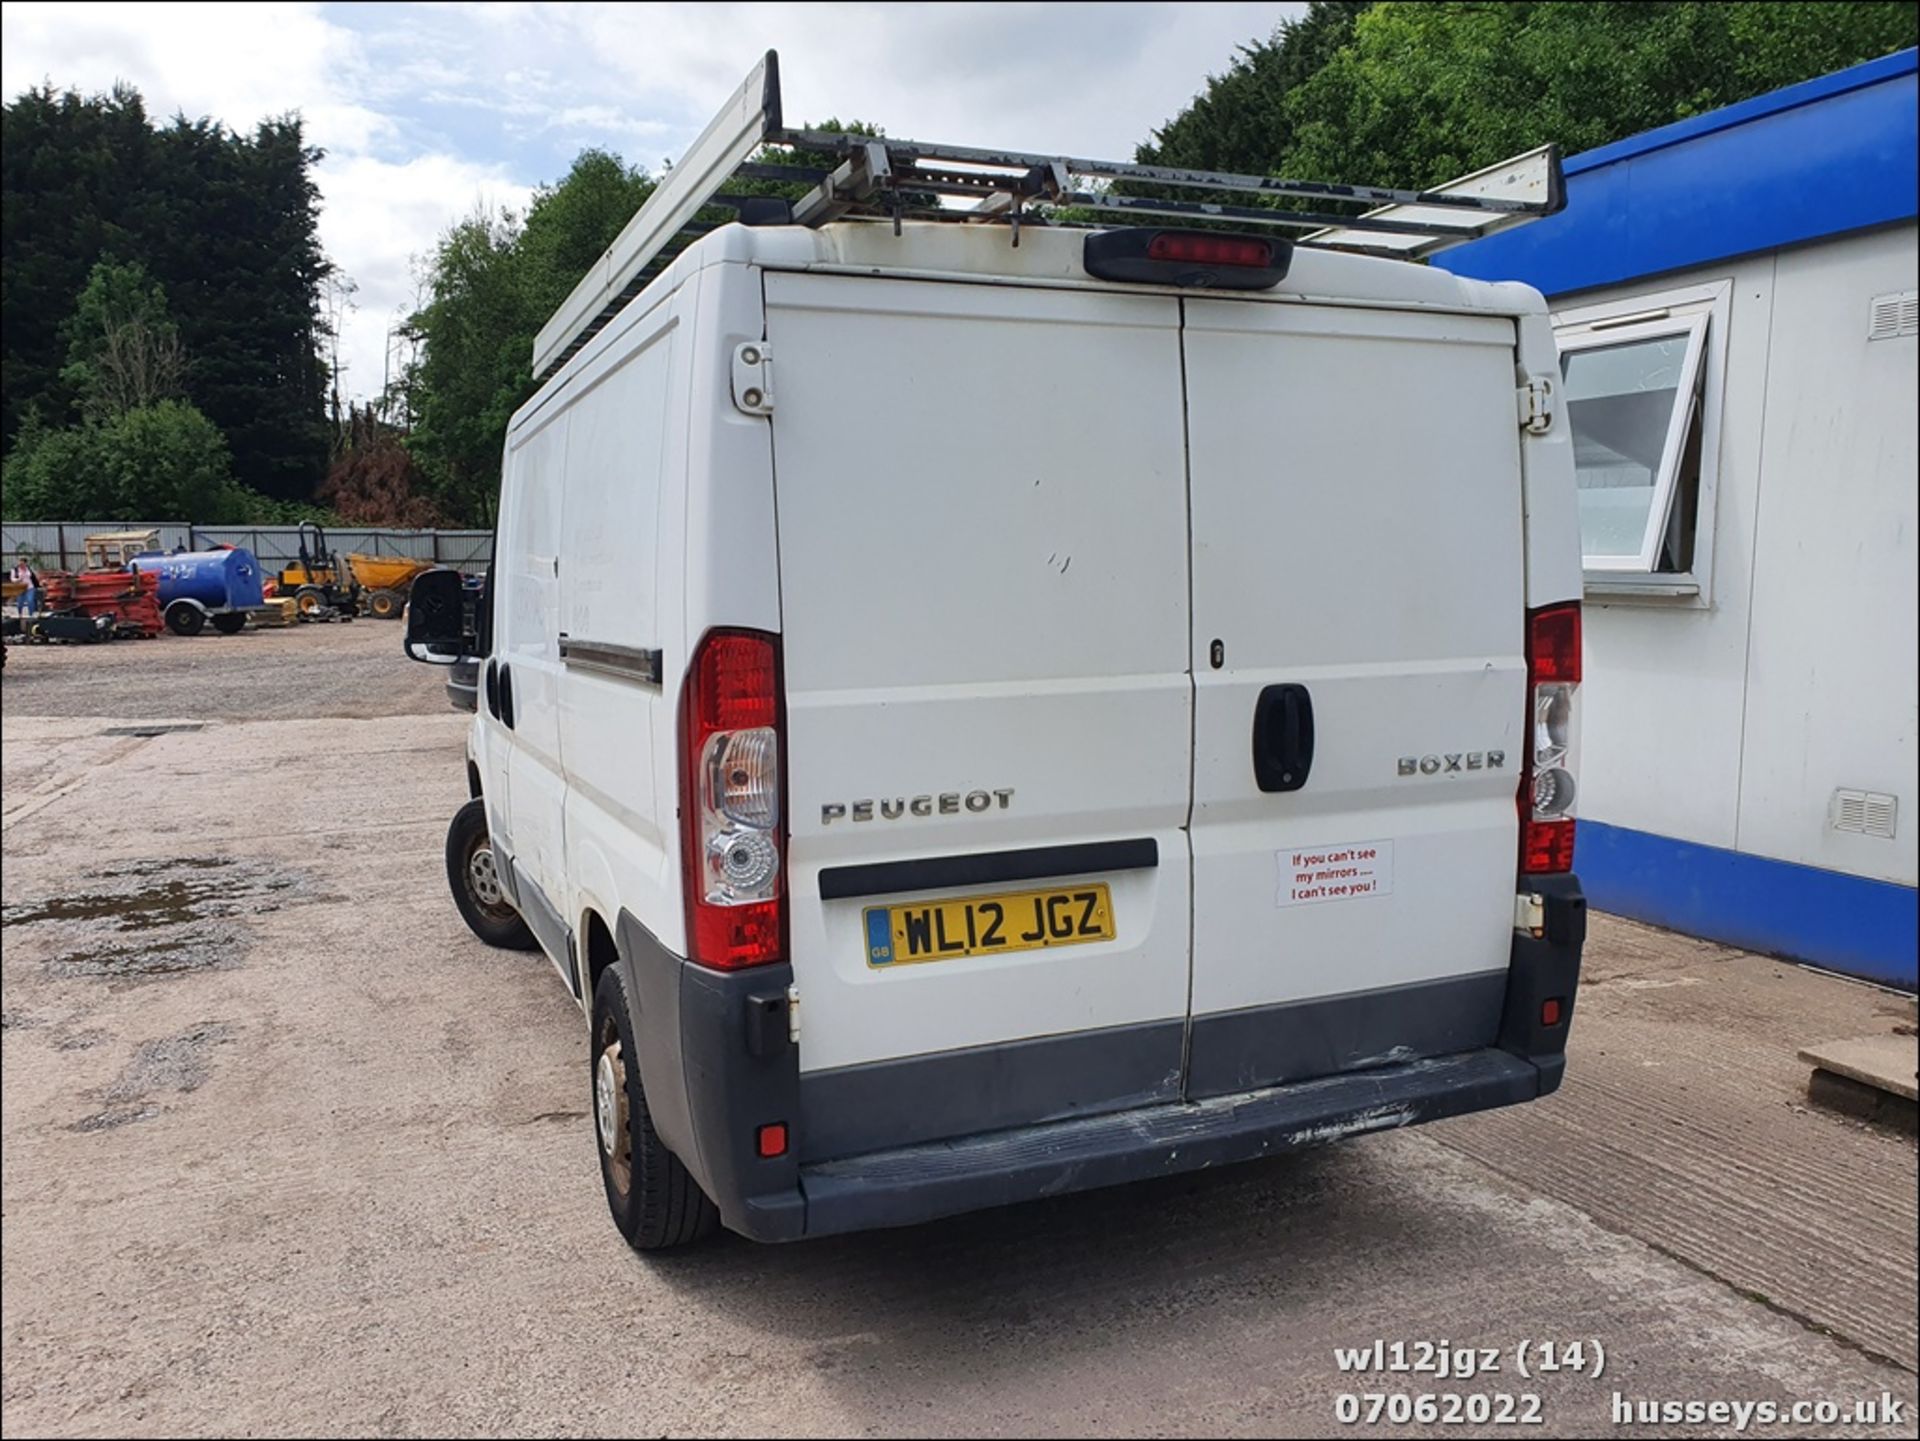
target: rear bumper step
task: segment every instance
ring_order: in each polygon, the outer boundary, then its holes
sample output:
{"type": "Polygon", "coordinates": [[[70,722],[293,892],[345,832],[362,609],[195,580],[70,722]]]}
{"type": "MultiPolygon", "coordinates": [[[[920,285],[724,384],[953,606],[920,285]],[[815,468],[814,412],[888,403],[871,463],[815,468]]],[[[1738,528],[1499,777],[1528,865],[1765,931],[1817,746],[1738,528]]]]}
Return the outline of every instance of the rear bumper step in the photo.
{"type": "Polygon", "coordinates": [[[977,1209],[1252,1160],[1371,1131],[1391,1129],[1533,1099],[1543,1092],[1540,1068],[1505,1050],[1485,1049],[1187,1103],[1168,1104],[872,1153],[800,1167],[801,1206],[748,1204],[730,1223],[764,1241],[914,1224],[977,1209]]]}

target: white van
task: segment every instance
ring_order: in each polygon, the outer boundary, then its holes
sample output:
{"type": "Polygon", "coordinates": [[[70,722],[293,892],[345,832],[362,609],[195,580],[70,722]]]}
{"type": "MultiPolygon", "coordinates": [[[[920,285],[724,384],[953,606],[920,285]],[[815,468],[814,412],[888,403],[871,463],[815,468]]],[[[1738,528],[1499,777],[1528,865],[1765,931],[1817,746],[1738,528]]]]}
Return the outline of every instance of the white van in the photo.
{"type": "MultiPolygon", "coordinates": [[[[823,218],[782,202],[661,257],[658,234],[597,266],[535,357],[551,374],[510,424],[490,586],[470,634],[451,571],[416,586],[407,650],[419,659],[483,658],[463,808],[447,845],[454,900],[483,940],[544,949],[590,1020],[588,1066],[606,1195],[620,1231],[642,1250],[687,1243],[720,1225],[768,1241],[907,1224],[970,1209],[1270,1155],[1312,1143],[1537,1098],[1559,1084],[1585,922],[1572,856],[1581,577],[1568,427],[1555,412],[1556,349],[1539,294],[1332,247],[1465,232],[1449,209],[1427,230],[1400,196],[1388,222],[1311,245],[1214,231],[1040,225],[1017,203],[905,220],[883,195],[878,218],[823,218]]],[[[820,192],[844,201],[864,164],[939,185],[938,148],[839,136],[851,158],[820,192]]],[[[739,162],[692,195],[657,194],[638,218],[678,227],[739,162]]],[[[739,132],[778,139],[777,104],[739,132]]],[[[1067,203],[1122,197],[1047,189],[1067,203]]]]}

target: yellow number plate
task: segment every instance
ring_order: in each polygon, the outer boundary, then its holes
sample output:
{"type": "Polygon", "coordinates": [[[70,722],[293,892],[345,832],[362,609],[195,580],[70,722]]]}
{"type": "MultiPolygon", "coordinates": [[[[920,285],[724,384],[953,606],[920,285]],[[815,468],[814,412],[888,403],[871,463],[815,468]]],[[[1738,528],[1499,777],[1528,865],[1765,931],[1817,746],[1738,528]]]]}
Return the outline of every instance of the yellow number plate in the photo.
{"type": "Polygon", "coordinates": [[[875,968],[1112,940],[1116,937],[1109,887],[1104,883],[1079,886],[872,907],[864,912],[868,965],[875,968]]]}

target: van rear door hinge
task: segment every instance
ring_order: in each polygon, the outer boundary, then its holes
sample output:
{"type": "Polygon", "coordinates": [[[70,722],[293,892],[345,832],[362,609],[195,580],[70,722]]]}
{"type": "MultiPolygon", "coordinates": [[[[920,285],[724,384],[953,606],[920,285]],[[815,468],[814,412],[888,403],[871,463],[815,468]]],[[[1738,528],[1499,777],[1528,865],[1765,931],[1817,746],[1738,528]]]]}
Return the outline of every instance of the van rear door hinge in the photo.
{"type": "Polygon", "coordinates": [[[800,1038],[800,994],[797,985],[790,985],[788,989],[788,1036],[790,1041],[797,1043],[800,1038]]]}
{"type": "Polygon", "coordinates": [[[755,416],[769,416],[773,409],[773,391],[770,347],[763,341],[742,343],[735,348],[731,372],[731,393],[735,406],[744,413],[755,416]]]}
{"type": "Polygon", "coordinates": [[[1519,423],[1521,428],[1531,434],[1544,434],[1551,429],[1554,410],[1554,381],[1549,377],[1538,376],[1530,378],[1517,392],[1519,423]]]}

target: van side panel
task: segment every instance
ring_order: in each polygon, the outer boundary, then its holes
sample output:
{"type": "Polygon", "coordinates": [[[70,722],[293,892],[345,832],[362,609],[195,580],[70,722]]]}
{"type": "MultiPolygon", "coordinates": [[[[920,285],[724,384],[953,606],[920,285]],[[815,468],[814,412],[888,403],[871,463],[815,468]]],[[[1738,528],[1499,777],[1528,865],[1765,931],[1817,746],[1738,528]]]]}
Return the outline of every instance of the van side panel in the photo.
{"type": "Polygon", "coordinates": [[[663,481],[684,465],[684,433],[668,423],[676,400],[685,408],[681,307],[670,298],[574,384],[566,402],[570,425],[563,503],[564,558],[560,578],[560,633],[565,637],[560,718],[568,785],[566,816],[570,880],[567,915],[577,929],[591,910],[613,931],[622,906],[649,919],[680,906],[670,855],[678,849],[675,795],[658,790],[655,750],[674,744],[674,691],[646,663],[664,645],[657,601],[663,543],[659,521],[663,481]]]}
{"type": "Polygon", "coordinates": [[[1524,739],[1524,554],[1511,319],[1188,300],[1186,338],[1192,480],[1195,656],[1203,658],[1196,669],[1194,962],[1189,1094],[1205,1095],[1489,1044],[1497,1030],[1510,951],[1517,850],[1516,794],[1524,739]],[[1290,685],[1310,699],[1314,741],[1303,785],[1263,791],[1253,766],[1262,693],[1290,685]]]}
{"type": "Polygon", "coordinates": [[[802,1000],[803,1145],[858,1149],[1177,1095],[1187,984],[1187,815],[1190,747],[1185,500],[1178,315],[1176,299],[768,272],[765,283],[776,379],[773,417],[788,715],[792,961],[802,1000]],[[871,961],[867,911],[892,904],[1016,892],[1046,884],[1110,887],[1114,940],[898,965],[871,961]],[[952,870],[915,871],[911,864],[960,857],[996,873],[1007,864],[1066,866],[1045,880],[956,885],[952,870]],[[1098,845],[1048,863],[1027,852],[1098,845]]]}

